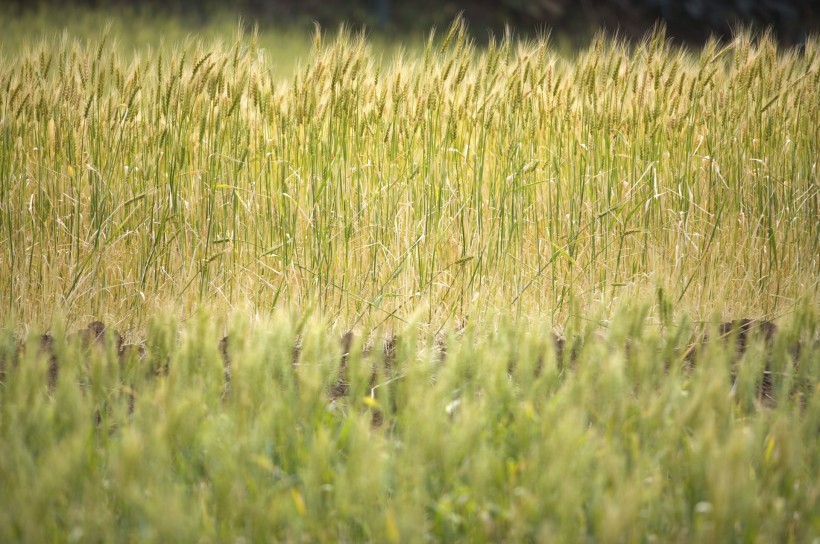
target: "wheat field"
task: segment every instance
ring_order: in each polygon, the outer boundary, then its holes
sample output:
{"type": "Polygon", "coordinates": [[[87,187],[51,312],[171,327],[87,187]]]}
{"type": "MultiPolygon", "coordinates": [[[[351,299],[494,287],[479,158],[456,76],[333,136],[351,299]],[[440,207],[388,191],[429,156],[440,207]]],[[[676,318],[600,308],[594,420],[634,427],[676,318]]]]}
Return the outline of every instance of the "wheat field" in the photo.
{"type": "Polygon", "coordinates": [[[820,535],[820,355],[818,327],[820,232],[820,40],[812,36],[801,50],[780,48],[769,35],[741,32],[729,43],[710,42],[697,50],[675,46],[660,28],[637,44],[602,35],[576,54],[560,53],[548,38],[497,37],[479,48],[460,19],[417,46],[377,53],[368,37],[342,28],[331,36],[317,29],[302,60],[284,78],[275,35],[243,30],[224,38],[191,37],[131,48],[119,44],[116,24],[85,39],[69,32],[18,39],[0,48],[0,500],[0,541],[83,541],[630,541],[816,542],[820,535]],[[89,338],[87,323],[105,322],[108,332],[89,338]]]}

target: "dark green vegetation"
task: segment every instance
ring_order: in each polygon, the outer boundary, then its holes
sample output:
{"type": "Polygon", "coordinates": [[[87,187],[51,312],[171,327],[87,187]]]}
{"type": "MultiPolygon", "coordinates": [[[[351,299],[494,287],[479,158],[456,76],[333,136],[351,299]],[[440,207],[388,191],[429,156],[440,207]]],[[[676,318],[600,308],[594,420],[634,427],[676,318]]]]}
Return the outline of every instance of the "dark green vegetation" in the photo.
{"type": "Polygon", "coordinates": [[[584,40],[601,26],[638,40],[657,22],[663,22],[675,38],[691,43],[703,43],[711,34],[727,38],[739,25],[752,26],[758,31],[769,26],[785,46],[801,43],[808,33],[820,29],[820,10],[812,0],[773,0],[759,1],[737,0],[559,0],[418,0],[411,2],[396,0],[49,0],[6,0],[6,11],[13,15],[50,12],[63,9],[71,13],[103,10],[128,17],[150,14],[158,19],[165,19],[170,15],[204,27],[226,17],[232,19],[240,16],[266,27],[307,29],[314,21],[332,29],[342,23],[365,26],[376,32],[411,34],[425,31],[432,25],[444,26],[461,13],[470,24],[476,37],[484,40],[488,28],[500,34],[506,25],[531,35],[549,28],[556,35],[584,40]]]}

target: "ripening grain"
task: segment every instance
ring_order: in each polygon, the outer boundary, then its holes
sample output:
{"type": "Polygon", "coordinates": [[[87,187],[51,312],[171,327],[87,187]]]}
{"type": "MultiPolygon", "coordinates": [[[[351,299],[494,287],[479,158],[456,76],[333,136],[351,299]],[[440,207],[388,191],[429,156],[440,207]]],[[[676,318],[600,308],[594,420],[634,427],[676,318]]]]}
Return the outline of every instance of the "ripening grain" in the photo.
{"type": "Polygon", "coordinates": [[[47,323],[56,310],[81,324],[94,316],[140,323],[169,301],[185,312],[205,301],[263,309],[310,306],[349,324],[372,319],[398,323],[422,306],[430,323],[501,312],[563,319],[573,305],[585,310],[664,289],[675,306],[696,316],[783,315],[801,298],[818,301],[820,234],[817,160],[820,136],[820,60],[817,39],[810,39],[803,54],[778,49],[770,38],[741,35],[730,44],[711,43],[698,53],[672,48],[660,32],[634,47],[602,37],[572,60],[555,54],[547,40],[526,42],[503,40],[477,51],[458,23],[423,50],[389,59],[375,58],[365,40],[343,32],[329,44],[317,34],[309,60],[289,82],[272,77],[268,51],[257,48],[255,34],[229,44],[186,42],[124,56],[111,36],[81,44],[68,37],[31,43],[24,54],[0,62],[0,296],[6,315],[21,323],[47,323]]]}

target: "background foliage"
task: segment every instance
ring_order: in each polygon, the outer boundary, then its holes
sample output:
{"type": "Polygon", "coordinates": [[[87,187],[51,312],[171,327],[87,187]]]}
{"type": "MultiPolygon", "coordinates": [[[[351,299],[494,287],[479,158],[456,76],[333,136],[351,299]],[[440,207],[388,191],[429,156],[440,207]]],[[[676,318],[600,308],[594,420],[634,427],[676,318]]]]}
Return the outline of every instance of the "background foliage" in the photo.
{"type": "Polygon", "coordinates": [[[332,29],[342,22],[394,31],[425,30],[434,24],[446,24],[461,11],[479,37],[483,37],[486,27],[500,32],[507,23],[524,33],[550,27],[559,33],[589,35],[596,27],[605,27],[633,37],[640,37],[657,21],[663,21],[668,27],[672,36],[691,42],[703,42],[711,33],[728,37],[733,27],[744,25],[772,28],[781,41],[787,44],[802,43],[809,32],[817,29],[820,22],[820,10],[812,0],[587,0],[580,2],[573,0],[456,0],[446,2],[423,0],[408,2],[393,0],[236,0],[225,2],[210,0],[73,0],[66,2],[51,0],[14,0],[15,11],[75,7],[137,10],[155,14],[169,11],[205,23],[213,19],[215,13],[229,12],[242,15],[263,25],[306,26],[315,20],[332,29]]]}

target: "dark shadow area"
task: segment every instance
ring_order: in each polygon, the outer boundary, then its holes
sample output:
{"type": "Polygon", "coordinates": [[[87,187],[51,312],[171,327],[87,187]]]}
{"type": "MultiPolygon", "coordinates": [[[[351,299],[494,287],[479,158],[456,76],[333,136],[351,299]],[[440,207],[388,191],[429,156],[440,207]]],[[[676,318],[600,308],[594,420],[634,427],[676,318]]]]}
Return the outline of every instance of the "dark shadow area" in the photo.
{"type": "Polygon", "coordinates": [[[584,43],[592,33],[601,28],[632,39],[639,39],[658,22],[664,22],[672,39],[695,45],[702,43],[711,35],[727,38],[737,27],[750,27],[757,30],[770,29],[784,46],[803,44],[807,35],[820,29],[820,8],[815,0],[451,0],[443,2],[432,0],[405,2],[396,0],[71,0],[11,0],[6,6],[12,15],[54,8],[69,8],[135,11],[153,16],[170,15],[180,16],[195,24],[206,24],[215,17],[230,14],[264,27],[310,27],[315,21],[329,29],[344,23],[382,33],[399,35],[428,30],[432,26],[445,26],[461,12],[475,36],[481,42],[491,33],[501,34],[508,25],[520,35],[533,35],[548,30],[566,40],[584,43]]]}

